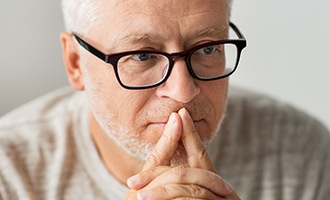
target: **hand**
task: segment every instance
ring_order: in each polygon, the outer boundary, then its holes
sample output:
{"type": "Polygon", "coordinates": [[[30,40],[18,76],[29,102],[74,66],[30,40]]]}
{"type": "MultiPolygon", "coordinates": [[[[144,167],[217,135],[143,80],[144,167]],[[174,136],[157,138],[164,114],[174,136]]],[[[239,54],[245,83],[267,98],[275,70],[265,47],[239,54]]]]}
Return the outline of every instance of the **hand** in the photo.
{"type": "Polygon", "coordinates": [[[173,199],[184,198],[207,199],[239,199],[229,184],[215,173],[215,169],[195,128],[192,120],[186,109],[182,109],[177,113],[172,113],[162,136],[149,157],[144,166],[142,172],[130,178],[127,183],[131,190],[125,199],[173,199]],[[180,138],[187,153],[188,166],[184,166],[170,167],[171,161],[178,147],[180,138]]]}

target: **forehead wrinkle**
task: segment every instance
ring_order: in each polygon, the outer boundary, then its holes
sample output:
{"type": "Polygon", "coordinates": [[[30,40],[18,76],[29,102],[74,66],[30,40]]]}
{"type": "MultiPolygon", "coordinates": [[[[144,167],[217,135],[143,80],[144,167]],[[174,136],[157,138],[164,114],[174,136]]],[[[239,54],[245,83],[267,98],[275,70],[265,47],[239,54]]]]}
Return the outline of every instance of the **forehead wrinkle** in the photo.
{"type": "Polygon", "coordinates": [[[150,40],[150,35],[146,34],[142,34],[138,35],[134,34],[132,34],[125,36],[121,41],[121,42],[128,43],[135,43],[137,42],[146,41],[150,40]]]}
{"type": "Polygon", "coordinates": [[[225,27],[209,27],[204,29],[203,29],[199,31],[197,35],[200,36],[222,36],[227,35],[227,28],[225,27]]]}
{"type": "Polygon", "coordinates": [[[119,39],[118,40],[118,46],[122,47],[139,44],[152,44],[156,43],[160,41],[164,41],[165,39],[166,38],[162,35],[161,34],[153,35],[146,33],[136,34],[132,33],[132,34],[127,35],[119,39]]]}

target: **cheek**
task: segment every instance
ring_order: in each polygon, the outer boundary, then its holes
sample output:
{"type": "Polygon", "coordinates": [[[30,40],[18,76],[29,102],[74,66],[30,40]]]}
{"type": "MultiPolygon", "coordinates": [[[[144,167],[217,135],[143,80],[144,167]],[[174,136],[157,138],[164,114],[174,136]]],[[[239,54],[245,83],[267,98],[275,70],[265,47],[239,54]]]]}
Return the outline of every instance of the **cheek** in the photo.
{"type": "Polygon", "coordinates": [[[98,72],[89,73],[88,77],[85,82],[86,84],[86,92],[88,95],[92,106],[94,111],[99,117],[108,124],[116,125],[120,130],[126,130],[135,134],[141,131],[141,128],[138,123],[137,115],[144,107],[149,98],[150,94],[148,94],[144,91],[128,90],[121,87],[113,73],[109,70],[105,73],[106,70],[98,72]]]}
{"type": "Polygon", "coordinates": [[[90,103],[91,108],[96,115],[103,121],[106,121],[107,123],[114,118],[117,118],[120,113],[117,108],[121,106],[117,104],[122,101],[118,101],[118,97],[116,94],[119,88],[111,65],[109,66],[102,63],[102,64],[97,61],[92,62],[90,61],[83,66],[83,75],[84,81],[85,91],[90,103]]]}
{"type": "Polygon", "coordinates": [[[220,121],[223,117],[226,109],[227,104],[228,86],[228,78],[224,79],[222,79],[214,82],[214,83],[213,87],[206,87],[205,89],[207,96],[207,97],[211,104],[213,108],[214,112],[214,116],[212,120],[212,125],[211,125],[213,129],[217,127],[220,121]]]}
{"type": "Polygon", "coordinates": [[[116,110],[117,115],[117,119],[125,123],[128,127],[136,126],[137,116],[138,114],[144,106],[147,100],[144,95],[138,93],[140,92],[136,91],[133,91],[119,88],[116,93],[111,94],[113,100],[111,104],[111,112],[116,110]]]}

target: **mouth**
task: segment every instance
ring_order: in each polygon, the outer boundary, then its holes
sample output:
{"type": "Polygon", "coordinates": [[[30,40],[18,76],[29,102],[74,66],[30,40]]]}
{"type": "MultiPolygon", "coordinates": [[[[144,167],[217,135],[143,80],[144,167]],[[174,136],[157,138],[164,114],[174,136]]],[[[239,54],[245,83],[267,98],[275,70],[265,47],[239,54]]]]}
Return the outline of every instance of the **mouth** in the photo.
{"type": "MultiPolygon", "coordinates": [[[[165,128],[165,127],[167,123],[168,122],[152,122],[147,125],[149,126],[153,126],[165,128]]],[[[193,120],[194,126],[196,127],[205,120],[201,119],[199,120],[193,120]]]]}
{"type": "MultiPolygon", "coordinates": [[[[154,144],[156,144],[159,139],[163,134],[165,130],[167,123],[168,122],[150,122],[147,126],[145,130],[146,131],[143,137],[145,138],[145,140],[149,141],[154,144]]],[[[206,139],[210,137],[208,129],[207,121],[204,119],[200,119],[198,120],[193,120],[194,128],[202,140],[206,139]]]]}

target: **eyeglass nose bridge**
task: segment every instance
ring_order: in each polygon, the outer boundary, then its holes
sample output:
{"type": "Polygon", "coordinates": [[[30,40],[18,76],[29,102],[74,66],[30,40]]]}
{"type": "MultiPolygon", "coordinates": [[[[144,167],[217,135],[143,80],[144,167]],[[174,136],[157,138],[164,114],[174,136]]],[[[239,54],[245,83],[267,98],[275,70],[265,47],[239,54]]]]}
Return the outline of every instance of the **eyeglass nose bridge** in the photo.
{"type": "Polygon", "coordinates": [[[176,61],[174,60],[180,58],[185,58],[183,59],[187,60],[189,56],[189,53],[187,52],[179,52],[175,53],[172,53],[168,55],[168,57],[172,62],[176,61]]]}
{"type": "Polygon", "coordinates": [[[182,58],[183,58],[186,64],[186,66],[190,75],[194,78],[196,78],[196,76],[190,64],[190,56],[191,56],[189,52],[183,51],[184,52],[180,52],[169,54],[167,56],[168,58],[170,63],[169,65],[168,76],[170,75],[174,66],[176,60],[182,58]]]}

